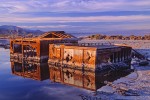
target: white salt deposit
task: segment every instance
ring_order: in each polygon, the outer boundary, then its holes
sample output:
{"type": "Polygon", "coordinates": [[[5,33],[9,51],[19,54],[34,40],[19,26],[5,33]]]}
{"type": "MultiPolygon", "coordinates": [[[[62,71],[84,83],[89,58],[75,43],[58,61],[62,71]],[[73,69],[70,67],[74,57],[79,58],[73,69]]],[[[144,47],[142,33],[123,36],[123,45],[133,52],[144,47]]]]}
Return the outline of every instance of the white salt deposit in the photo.
{"type": "MultiPolygon", "coordinates": [[[[149,60],[149,65],[145,66],[139,66],[137,60],[138,59],[133,59],[132,62],[132,66],[135,70],[134,72],[125,77],[123,77],[113,82],[112,81],[112,85],[116,86],[118,88],[113,88],[112,86],[108,86],[108,85],[101,87],[103,88],[98,89],[96,97],[99,98],[101,98],[103,100],[112,100],[116,99],[123,100],[121,99],[130,100],[150,100],[150,62],[149,60]],[[119,89],[123,91],[122,93],[118,92],[119,89]]],[[[82,40],[78,43],[105,43],[109,42],[115,44],[115,43],[124,44],[131,46],[139,52],[145,56],[149,59],[150,59],[150,41],[146,40],[134,40],[136,41],[130,40],[82,40]]]]}

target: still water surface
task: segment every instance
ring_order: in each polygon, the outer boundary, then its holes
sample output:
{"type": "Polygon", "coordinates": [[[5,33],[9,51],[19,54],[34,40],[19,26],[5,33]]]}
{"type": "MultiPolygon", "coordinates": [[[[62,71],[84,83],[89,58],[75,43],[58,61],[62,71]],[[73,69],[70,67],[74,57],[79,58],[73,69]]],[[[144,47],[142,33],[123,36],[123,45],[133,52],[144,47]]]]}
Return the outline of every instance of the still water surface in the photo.
{"type": "MultiPolygon", "coordinates": [[[[74,71],[70,69],[65,69],[66,71],[57,70],[60,68],[51,67],[53,68],[49,67],[49,73],[44,75],[43,77],[40,76],[44,73],[41,70],[41,68],[45,68],[42,64],[37,66],[35,64],[32,68],[30,64],[23,65],[27,67],[26,68],[22,69],[28,71],[25,73],[21,74],[19,73],[23,73],[18,68],[22,67],[22,62],[10,62],[9,50],[7,49],[0,48],[0,100],[82,100],[84,99],[80,96],[83,95],[91,95],[93,88],[98,87],[99,89],[102,85],[99,79],[113,81],[119,78],[125,76],[123,75],[120,76],[118,75],[113,76],[114,74],[110,76],[94,78],[95,76],[94,77],[95,74],[91,72],[85,72],[84,76],[82,76],[83,72],[78,70],[74,71]],[[66,84],[56,83],[62,81],[62,78],[65,83],[69,83],[70,84],[66,84]],[[63,78],[58,74],[56,73],[63,73],[63,78]],[[40,68],[40,73],[38,70],[36,70],[40,68]],[[35,74],[30,73],[34,71],[35,74]],[[82,88],[80,88],[78,87],[82,87],[82,88]],[[83,88],[83,87],[87,87],[85,88],[83,88]],[[49,75],[48,77],[46,76],[49,75]],[[51,82],[54,81],[56,82],[51,82]]],[[[48,71],[44,72],[45,73],[48,71]]]]}
{"type": "Polygon", "coordinates": [[[52,82],[48,79],[43,81],[39,81],[27,78],[24,78],[20,76],[13,75],[11,69],[11,65],[9,55],[9,51],[8,49],[6,50],[2,48],[0,48],[0,100],[65,100],[69,99],[76,100],[81,99],[80,94],[85,94],[89,92],[89,91],[86,90],[61,84],[52,82]]]}
{"type": "MultiPolygon", "coordinates": [[[[93,78],[95,74],[90,72],[84,72],[85,73],[89,73],[88,76],[84,75],[85,76],[82,76],[83,72],[79,70],[75,71],[69,70],[71,69],[65,71],[65,73],[64,73],[60,70],[53,68],[55,67],[49,68],[48,66],[49,70],[49,73],[42,77],[36,77],[37,76],[42,74],[40,73],[44,73],[40,70],[41,72],[38,72],[37,69],[42,68],[44,68],[42,64],[37,66],[38,65],[34,65],[34,66],[30,64],[23,65],[24,67],[27,66],[24,70],[28,71],[27,72],[22,74],[21,69],[20,70],[22,63],[18,62],[10,62],[9,50],[7,49],[0,48],[0,100],[82,100],[81,95],[88,95],[92,93],[93,91],[89,90],[92,88],[96,86],[97,87],[101,86],[103,84],[98,83],[100,78],[101,79],[103,78],[99,77],[98,78],[98,82],[93,81],[92,76],[93,78]],[[62,79],[65,83],[68,83],[72,85],[67,85],[58,83],[56,82],[61,82],[62,79]],[[59,74],[56,77],[57,73],[62,73],[64,74],[63,78],[60,76],[59,78],[59,74]],[[37,73],[33,74],[30,72],[34,72],[36,70],[37,73]],[[86,87],[86,89],[84,88],[79,88],[79,86],[82,87],[86,87]],[[73,81],[76,83],[75,84],[71,82],[73,81]],[[71,71],[72,73],[71,73],[67,71],[71,71]],[[75,75],[73,76],[72,72],[75,75]],[[35,75],[35,76],[34,78],[33,75],[35,75]],[[49,77],[46,76],[49,75],[49,77]],[[51,81],[56,81],[54,82],[51,81]]],[[[117,75],[115,76],[111,76],[110,80],[112,81],[120,77],[122,77],[117,75]]],[[[109,77],[107,77],[105,78],[109,79],[109,77]]]]}

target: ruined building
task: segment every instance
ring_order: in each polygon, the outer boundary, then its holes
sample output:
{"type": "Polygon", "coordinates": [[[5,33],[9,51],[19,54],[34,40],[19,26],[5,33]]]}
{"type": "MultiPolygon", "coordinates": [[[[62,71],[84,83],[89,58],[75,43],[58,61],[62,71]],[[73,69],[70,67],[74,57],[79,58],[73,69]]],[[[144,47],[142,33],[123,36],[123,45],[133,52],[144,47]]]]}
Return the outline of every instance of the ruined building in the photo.
{"type": "Polygon", "coordinates": [[[21,61],[22,62],[34,62],[38,63],[43,62],[47,62],[51,65],[53,66],[75,68],[87,70],[97,71],[110,70],[108,69],[114,70],[130,68],[131,58],[131,52],[132,48],[124,45],[101,45],[99,44],[85,45],[78,43],[78,39],[71,35],[64,33],[66,32],[60,31],[55,31],[51,32],[48,32],[38,37],[32,38],[26,38],[12,39],[11,41],[10,52],[10,56],[11,60],[15,60],[16,59],[21,61]]]}
{"type": "Polygon", "coordinates": [[[78,39],[77,38],[62,31],[55,31],[51,32],[48,32],[38,37],[32,38],[24,38],[12,39],[10,42],[10,57],[12,73],[15,75],[42,81],[42,80],[49,79],[54,82],[59,82],[64,84],[71,85],[91,90],[96,90],[105,84],[104,81],[110,81],[108,80],[113,81],[115,76],[119,76],[115,74],[121,73],[122,75],[123,70],[128,69],[130,68],[131,60],[131,52],[132,48],[128,46],[124,45],[117,45],[94,43],[78,43],[78,39]]]}
{"type": "Polygon", "coordinates": [[[77,38],[74,37],[74,36],[67,34],[63,31],[51,31],[53,32],[48,32],[38,37],[30,38],[23,38],[11,39],[10,44],[10,58],[13,59],[19,59],[21,61],[22,59],[25,60],[32,62],[47,62],[49,53],[49,44],[54,43],[54,44],[59,43],[70,43],[74,44],[77,43],[77,38]]]}
{"type": "Polygon", "coordinates": [[[50,44],[49,49],[49,59],[48,61],[50,65],[61,67],[67,67],[72,68],[70,67],[81,69],[87,70],[91,70],[95,71],[98,70],[102,70],[111,68],[115,70],[119,69],[119,65],[121,69],[123,69],[130,68],[131,58],[131,47],[124,46],[110,45],[95,45],[91,46],[73,45],[66,45],[50,44]]]}

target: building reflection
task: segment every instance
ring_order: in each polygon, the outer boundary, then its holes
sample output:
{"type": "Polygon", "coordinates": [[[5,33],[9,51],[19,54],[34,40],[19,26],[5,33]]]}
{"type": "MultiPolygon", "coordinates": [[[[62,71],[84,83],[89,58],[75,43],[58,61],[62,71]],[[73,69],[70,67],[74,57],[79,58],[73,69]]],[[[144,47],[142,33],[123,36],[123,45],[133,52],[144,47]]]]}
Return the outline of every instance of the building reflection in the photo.
{"type": "Polygon", "coordinates": [[[129,74],[129,72],[111,72],[107,73],[105,72],[101,73],[97,73],[93,71],[89,70],[90,71],[85,70],[68,68],[57,67],[49,65],[50,76],[50,80],[54,82],[58,82],[64,84],[74,86],[81,88],[82,88],[95,91],[105,85],[107,84],[104,84],[106,80],[107,81],[111,82],[121,77],[125,76],[129,74]]]}
{"type": "Polygon", "coordinates": [[[123,77],[129,74],[131,72],[126,72],[122,71],[118,72],[112,71],[105,71],[100,73],[89,69],[89,70],[80,69],[76,68],[68,67],[61,67],[49,65],[46,63],[35,63],[17,60],[11,60],[11,66],[12,74],[26,78],[29,78],[35,80],[40,80],[40,81],[44,80],[49,79],[53,82],[58,82],[64,84],[73,86],[86,89],[89,90],[95,91],[105,85],[105,81],[113,82],[115,80],[121,77],[123,77]]]}
{"type": "Polygon", "coordinates": [[[47,63],[37,63],[21,62],[14,60],[16,61],[11,61],[11,66],[12,74],[19,76],[21,76],[25,78],[28,78],[36,80],[40,80],[40,81],[44,80],[49,79],[49,68],[47,63]]]}

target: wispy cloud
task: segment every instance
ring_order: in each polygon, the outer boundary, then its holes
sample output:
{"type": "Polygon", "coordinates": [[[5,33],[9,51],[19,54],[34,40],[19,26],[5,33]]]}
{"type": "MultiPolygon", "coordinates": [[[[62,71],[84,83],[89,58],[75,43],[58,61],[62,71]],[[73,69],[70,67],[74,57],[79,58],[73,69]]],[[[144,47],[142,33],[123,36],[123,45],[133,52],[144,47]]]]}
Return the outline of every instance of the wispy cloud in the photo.
{"type": "Polygon", "coordinates": [[[131,15],[133,16],[96,16],[80,17],[33,17],[29,18],[23,17],[7,17],[3,18],[5,17],[0,18],[1,22],[32,22],[36,23],[45,22],[58,22],[62,23],[73,22],[118,22],[122,21],[120,22],[127,21],[145,21],[150,20],[150,16],[146,15],[147,16],[143,15],[135,15],[137,16],[131,15]]]}
{"type": "Polygon", "coordinates": [[[121,10],[130,11],[138,11],[138,10],[142,11],[146,10],[150,10],[150,1],[148,0],[136,0],[130,1],[132,0],[106,0],[108,1],[100,0],[43,0],[45,1],[41,0],[8,0],[6,1],[2,0],[3,3],[0,4],[1,10],[2,8],[8,10],[10,12],[26,12],[47,11],[52,12],[65,11],[63,12],[70,11],[78,11],[82,12],[97,11],[112,11],[116,10],[123,11],[121,10]],[[12,9],[7,9],[9,8],[14,8],[12,9]]]}
{"type": "Polygon", "coordinates": [[[39,25],[41,26],[37,25],[35,26],[21,26],[19,27],[26,28],[34,28],[39,29],[37,28],[42,29],[43,29],[46,28],[44,29],[51,28],[66,28],[71,26],[67,25],[42,25],[44,26],[39,25]]]}
{"type": "MultiPolygon", "coordinates": [[[[114,29],[113,27],[117,27],[115,23],[117,22],[121,23],[120,26],[121,27],[125,26],[129,28],[128,26],[132,26],[132,28],[138,28],[130,23],[135,23],[140,26],[144,29],[148,27],[146,26],[141,26],[144,25],[149,25],[150,21],[150,0],[0,0],[1,1],[0,6],[0,14],[1,12],[0,20],[0,24],[9,23],[16,23],[14,24],[22,23],[21,27],[22,26],[26,28],[31,27],[29,28],[52,29],[64,29],[70,28],[75,30],[79,30],[92,29],[97,26],[99,26],[99,28],[104,29],[108,28],[108,27],[102,24],[103,25],[97,25],[96,23],[96,22],[101,23],[110,23],[112,24],[112,29],[114,29]],[[72,25],[74,24],[67,25],[67,23],[85,23],[81,25],[72,25]],[[88,27],[86,24],[87,22],[90,23],[88,27]],[[26,24],[31,23],[35,25],[28,25],[26,24]],[[47,25],[46,23],[51,23],[51,25],[47,25]],[[56,25],[52,24],[55,23],[60,23],[56,25]],[[122,24],[126,22],[127,23],[128,21],[128,24],[122,24]],[[38,25],[41,23],[42,25],[38,25]],[[43,24],[44,22],[45,24],[44,26],[43,24]],[[95,24],[94,26],[92,25],[95,24]]],[[[119,23],[118,26],[119,28],[119,23]]]]}

